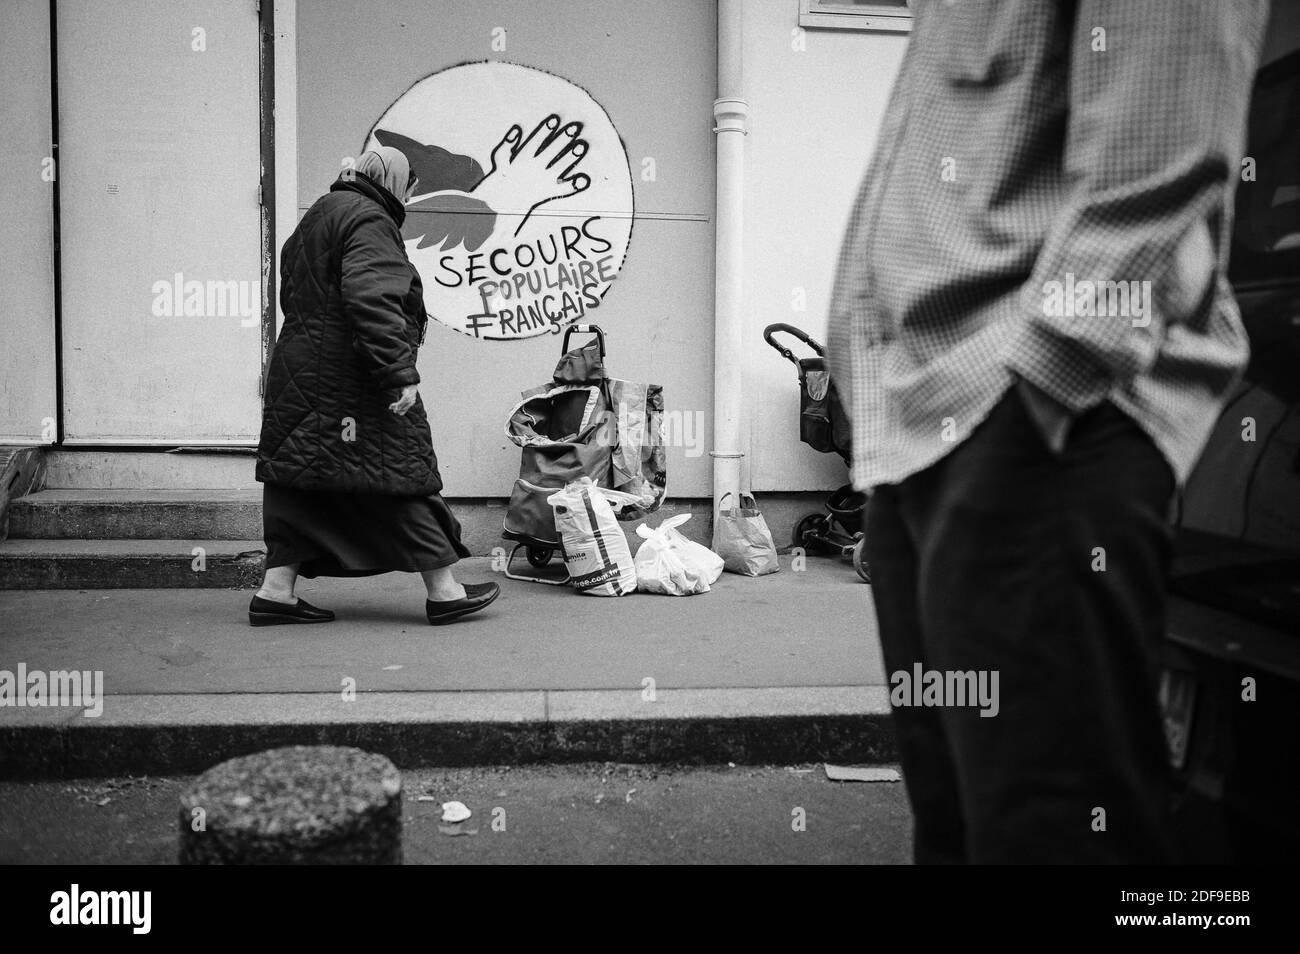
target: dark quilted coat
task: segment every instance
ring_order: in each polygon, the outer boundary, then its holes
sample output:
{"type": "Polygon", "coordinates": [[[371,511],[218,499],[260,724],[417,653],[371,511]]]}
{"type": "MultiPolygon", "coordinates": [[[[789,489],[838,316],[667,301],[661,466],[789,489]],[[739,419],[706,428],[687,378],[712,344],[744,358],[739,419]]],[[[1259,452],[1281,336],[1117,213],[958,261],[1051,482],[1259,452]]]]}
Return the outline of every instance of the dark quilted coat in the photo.
{"type": "Polygon", "coordinates": [[[285,319],[268,367],[256,472],[259,481],[301,489],[418,496],[440,492],[442,485],[425,410],[421,399],[402,417],[388,410],[403,386],[420,382],[415,360],[427,320],[419,275],[407,258],[399,231],[405,212],[399,199],[361,173],[347,172],[309,210],[283,248],[281,264],[281,303],[285,319]]]}

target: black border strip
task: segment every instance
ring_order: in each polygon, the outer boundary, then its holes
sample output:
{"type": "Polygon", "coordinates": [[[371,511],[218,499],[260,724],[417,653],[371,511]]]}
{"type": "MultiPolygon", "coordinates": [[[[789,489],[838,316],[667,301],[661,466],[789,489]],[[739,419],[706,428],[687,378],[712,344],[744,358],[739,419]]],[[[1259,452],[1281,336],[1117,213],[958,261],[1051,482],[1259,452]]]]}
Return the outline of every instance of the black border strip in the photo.
{"type": "Polygon", "coordinates": [[[260,187],[262,298],[261,345],[261,371],[259,377],[259,395],[265,394],[265,380],[271,352],[276,338],[275,304],[278,291],[277,283],[278,267],[276,252],[276,208],[275,77],[275,33],[274,0],[261,0],[258,4],[260,49],[259,89],[260,155],[261,170],[260,187]]]}
{"type": "Polygon", "coordinates": [[[64,439],[64,387],[61,264],[61,202],[60,187],[62,172],[60,155],[57,16],[57,0],[49,0],[51,123],[51,153],[55,173],[52,192],[54,347],[56,403],[55,413],[56,438],[53,446],[61,445],[64,439]]]}

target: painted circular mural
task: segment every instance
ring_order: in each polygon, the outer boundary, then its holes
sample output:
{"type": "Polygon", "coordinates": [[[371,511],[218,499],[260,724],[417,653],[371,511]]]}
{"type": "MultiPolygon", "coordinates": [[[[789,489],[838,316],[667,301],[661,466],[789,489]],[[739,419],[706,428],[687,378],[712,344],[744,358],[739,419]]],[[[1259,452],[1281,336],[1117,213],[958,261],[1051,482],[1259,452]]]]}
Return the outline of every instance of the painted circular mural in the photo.
{"type": "Polygon", "coordinates": [[[597,307],[623,265],[633,225],[633,186],[625,148],[606,112],[584,89],[558,76],[517,64],[486,62],[457,65],[419,80],[390,106],[370,132],[364,148],[387,144],[404,152],[419,183],[408,202],[402,231],[408,254],[421,274],[430,318],[475,338],[501,340],[556,333],[597,307]]]}

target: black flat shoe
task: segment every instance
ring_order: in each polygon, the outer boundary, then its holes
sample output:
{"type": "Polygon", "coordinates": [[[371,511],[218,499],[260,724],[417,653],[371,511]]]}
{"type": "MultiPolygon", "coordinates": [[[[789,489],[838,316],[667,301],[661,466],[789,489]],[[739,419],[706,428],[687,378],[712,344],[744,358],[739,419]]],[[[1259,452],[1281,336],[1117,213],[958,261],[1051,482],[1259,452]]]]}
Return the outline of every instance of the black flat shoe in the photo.
{"type": "Polygon", "coordinates": [[[320,623],[335,620],[335,614],[331,611],[317,608],[300,597],[295,605],[263,599],[255,595],[249,604],[249,620],[251,625],[258,626],[305,623],[320,623]]]}
{"type": "Polygon", "coordinates": [[[426,600],[426,615],[431,625],[443,625],[480,610],[491,604],[500,594],[500,587],[495,583],[463,584],[467,595],[461,599],[445,601],[434,601],[426,600]]]}

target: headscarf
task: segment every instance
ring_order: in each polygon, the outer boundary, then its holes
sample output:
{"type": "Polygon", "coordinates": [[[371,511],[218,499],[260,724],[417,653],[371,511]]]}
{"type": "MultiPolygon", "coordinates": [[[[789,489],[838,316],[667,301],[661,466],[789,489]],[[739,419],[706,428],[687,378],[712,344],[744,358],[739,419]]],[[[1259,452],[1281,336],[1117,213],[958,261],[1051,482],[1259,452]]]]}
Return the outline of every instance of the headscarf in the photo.
{"type": "Polygon", "coordinates": [[[405,202],[410,174],[409,163],[404,153],[397,149],[389,146],[378,146],[363,153],[355,163],[354,170],[365,175],[375,183],[383,187],[400,202],[405,202]]]}

